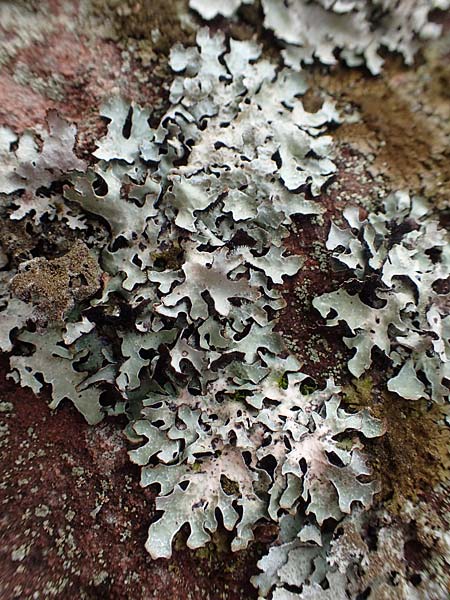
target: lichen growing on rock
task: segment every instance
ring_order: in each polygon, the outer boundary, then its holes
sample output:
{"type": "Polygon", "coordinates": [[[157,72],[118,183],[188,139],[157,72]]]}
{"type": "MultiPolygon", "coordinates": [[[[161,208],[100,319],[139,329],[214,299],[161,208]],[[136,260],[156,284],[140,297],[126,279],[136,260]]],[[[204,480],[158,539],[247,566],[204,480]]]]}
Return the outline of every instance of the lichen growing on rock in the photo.
{"type": "MultiPolygon", "coordinates": [[[[423,502],[415,506],[406,502],[401,518],[382,510],[370,513],[357,512],[343,519],[332,533],[321,533],[306,522],[296,522],[287,516],[281,526],[280,544],[273,547],[258,563],[262,572],[252,579],[260,592],[260,598],[279,600],[319,599],[324,600],[356,598],[362,595],[372,600],[395,598],[402,600],[430,595],[437,600],[443,600],[448,597],[450,555],[447,541],[448,513],[446,504],[438,514],[423,502]],[[421,549],[425,558],[422,564],[417,564],[417,549],[421,549]]],[[[433,501],[446,503],[444,489],[439,489],[435,494],[433,501]]]]}
{"type": "MultiPolygon", "coordinates": [[[[264,23],[265,27],[273,31],[276,37],[286,48],[282,51],[285,64],[298,69],[302,63],[310,63],[316,58],[325,65],[336,64],[335,50],[340,50],[340,57],[350,66],[355,66],[365,63],[372,74],[379,74],[384,60],[378,52],[383,47],[402,54],[407,64],[411,64],[418,45],[416,37],[427,39],[438,36],[441,28],[435,23],[429,22],[429,13],[434,9],[446,9],[449,5],[448,0],[413,0],[384,0],[352,0],[345,2],[335,2],[328,0],[261,0],[265,18],[264,23]]],[[[194,9],[205,19],[211,19],[219,15],[231,17],[242,4],[249,4],[251,0],[229,2],[225,3],[215,0],[190,0],[190,6],[194,9]]]]}
{"type": "MultiPolygon", "coordinates": [[[[99,110],[106,123],[91,156],[83,146],[88,167],[74,154],[75,128],[50,112],[48,130],[21,136],[2,129],[4,163],[1,214],[9,223],[0,254],[0,347],[10,353],[11,378],[37,393],[47,389],[52,409],[69,400],[91,425],[110,415],[121,428],[125,422],[131,461],[140,467],[144,494],[158,494],[143,520],[150,525],[146,547],[152,558],[167,557],[186,539],[188,548],[203,548],[219,531],[235,551],[248,547],[264,523],[280,535],[254,580],[262,598],[410,597],[427,589],[437,596],[447,584],[444,519],[433,520],[426,508],[431,503],[427,482],[437,496],[448,467],[446,409],[435,404],[447,398],[447,294],[448,262],[445,231],[434,221],[434,211],[420,200],[398,192],[385,200],[385,213],[371,209],[378,201],[366,203],[354,187],[351,198],[371,210],[345,209],[348,228],[332,227],[327,247],[346,269],[331,275],[323,237],[332,212],[336,221],[348,195],[338,199],[329,184],[346,169],[330,134],[342,120],[356,121],[350,106],[341,117],[324,88],[307,98],[308,75],[295,69],[315,56],[331,63],[335,47],[349,63],[365,58],[373,72],[378,69],[376,51],[380,45],[400,50],[409,61],[414,35],[428,29],[428,6],[412,24],[410,17],[423,3],[410,4],[400,40],[391,32],[391,46],[380,38],[406,4],[385,4],[386,14],[373,14],[368,4],[282,3],[263,1],[267,24],[275,12],[297,18],[299,8],[332,16],[333,23],[352,22],[362,14],[375,26],[363,44],[348,48],[348,30],[340,44],[317,26],[307,40],[290,41],[284,52],[285,65],[294,52],[293,69],[267,59],[258,43],[227,38],[219,29],[230,25],[218,18],[211,29],[199,30],[194,46],[173,45],[170,55],[173,82],[163,118],[152,107],[112,94],[99,110]],[[352,373],[369,377],[343,389],[328,374],[325,354],[335,354],[333,372],[344,383],[348,377],[332,333],[319,351],[322,331],[329,331],[310,304],[320,284],[322,292],[340,284],[338,303],[332,292],[313,301],[326,317],[333,306],[356,334],[346,341],[358,351],[349,364],[352,373]],[[278,320],[299,280],[309,307],[296,315],[314,334],[291,348],[311,357],[318,384],[283,344],[292,332],[280,333],[278,320]],[[408,563],[413,545],[420,542],[430,556],[434,543],[444,558],[420,569],[408,563]],[[385,365],[396,395],[386,393],[385,365]],[[405,507],[414,524],[407,525],[399,507],[405,507]],[[20,236],[8,233],[16,223],[20,236]],[[57,129],[66,147],[58,145],[57,129]]],[[[107,1],[109,18],[120,26],[109,36],[119,41],[125,62],[132,55],[146,65],[145,49],[165,55],[174,38],[190,39],[169,4],[107,1]],[[155,16],[155,28],[145,28],[155,16]]],[[[87,446],[109,478],[111,454],[93,433],[87,446]]],[[[205,17],[230,16],[241,3],[210,2],[205,17]]],[[[16,545],[12,562],[26,558],[28,546],[16,545]]],[[[48,509],[41,505],[34,514],[44,519],[48,509]]],[[[104,582],[109,573],[101,571],[94,580],[104,582]]],[[[202,1],[190,2],[202,13],[202,1]]],[[[103,510],[101,501],[91,514],[103,510]]]]}
{"type": "Polygon", "coordinates": [[[333,310],[337,315],[327,322],[330,326],[345,322],[352,334],[343,340],[349,348],[357,350],[347,365],[354,376],[359,377],[371,366],[373,349],[381,351],[397,370],[387,384],[388,389],[407,399],[429,398],[440,403],[449,396],[445,383],[450,377],[448,294],[439,289],[450,277],[450,258],[447,233],[429,216],[430,208],[422,199],[399,192],[388,197],[384,202],[384,212],[370,214],[366,220],[360,220],[358,207],[344,209],[344,215],[349,227],[341,230],[332,223],[326,247],[334,251],[334,257],[348,268],[360,283],[360,293],[352,295],[343,288],[314,299],[313,304],[325,318],[333,310]]]}
{"type": "Polygon", "coordinates": [[[170,64],[178,74],[171,89],[171,107],[157,130],[150,129],[146,110],[115,97],[101,111],[109,123],[106,135],[99,141],[95,156],[101,161],[84,174],[75,174],[65,197],[84,211],[86,222],[93,216],[107,221],[111,237],[100,253],[100,265],[106,273],[102,296],[91,301],[94,312],[85,301],[98,289],[99,269],[81,241],[65,256],[51,260],[34,258],[12,279],[11,290],[21,299],[36,302],[40,321],[65,319],[65,332],[53,326],[44,333],[21,332],[16,339],[32,346],[32,356],[11,358],[14,376],[37,392],[41,387],[39,376],[52,385],[53,407],[68,396],[91,423],[101,418],[98,382],[114,382],[124,399],[105,412],[128,414],[133,426],[132,438],[149,441],[130,453],[133,461],[143,466],[142,485],[158,484],[162,490],[156,506],[164,514],[151,528],[147,548],[153,557],[170,556],[173,538],[185,522],[190,524],[189,546],[195,548],[205,544],[217,527],[216,509],[221,510],[225,527],[235,530],[234,550],[244,548],[253,537],[252,528],[261,519],[277,520],[284,511],[304,510],[319,523],[349,512],[355,501],[369,508],[377,486],[365,477],[370,474],[353,432],[370,438],[382,434],[382,426],[365,411],[348,415],[340,405],[339,389],[330,380],[325,389],[306,393],[300,385],[306,377],[295,358],[287,356],[280,336],[273,331],[276,312],[285,304],[274,285],[301,269],[302,261],[286,254],[282,244],[293,214],[320,215],[320,203],[306,198],[307,191],[315,197],[334,171],[331,138],[324,134],[328,123],[340,120],[331,102],[314,113],[307,112],[298,98],[307,89],[304,77],[287,69],[280,71],[260,56],[261,49],[253,42],[231,41],[228,49],[222,37],[201,29],[197,37],[198,48],[173,47],[170,64]],[[127,322],[120,320],[115,339],[94,329],[96,321],[115,305],[120,314],[128,310],[127,322]],[[177,247],[175,264],[157,257],[177,247]],[[330,453],[340,457],[338,465],[329,460],[330,453]]]}

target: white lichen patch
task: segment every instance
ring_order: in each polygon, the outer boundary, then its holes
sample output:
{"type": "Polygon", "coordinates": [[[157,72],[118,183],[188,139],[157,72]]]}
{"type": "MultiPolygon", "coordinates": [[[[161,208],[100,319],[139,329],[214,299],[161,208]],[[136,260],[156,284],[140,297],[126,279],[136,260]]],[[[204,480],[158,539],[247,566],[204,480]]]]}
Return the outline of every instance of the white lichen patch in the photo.
{"type": "Polygon", "coordinates": [[[15,562],[20,562],[24,560],[27,556],[29,553],[31,549],[31,545],[29,544],[24,544],[22,545],[11,552],[11,560],[15,562]]]}
{"type": "MultiPolygon", "coordinates": [[[[172,538],[184,523],[189,523],[191,532],[188,547],[197,548],[205,544],[217,527],[216,510],[221,511],[225,528],[237,530],[232,546],[236,550],[244,548],[252,537],[251,526],[261,518],[270,518],[276,522],[285,511],[294,512],[300,504],[321,525],[327,518],[339,518],[344,513],[349,513],[353,502],[358,502],[368,508],[377,489],[375,483],[363,481],[362,476],[370,474],[354,434],[358,432],[367,437],[380,436],[383,430],[380,422],[372,419],[368,413],[347,414],[340,406],[339,389],[330,381],[325,389],[306,395],[301,393],[300,384],[304,377],[299,371],[287,375],[287,386],[280,387],[278,381],[284,370],[270,372],[257,386],[250,381],[239,386],[228,383],[225,372],[207,387],[206,394],[194,396],[188,392],[169,388],[162,394],[151,394],[144,402],[143,417],[134,424],[134,431],[148,441],[130,454],[132,461],[143,466],[142,485],[159,484],[161,491],[155,507],[164,514],[150,529],[147,547],[153,557],[170,556],[172,538]],[[329,461],[330,453],[339,456],[339,467],[329,461]],[[337,439],[344,433],[350,442],[341,446],[337,439]]],[[[296,368],[293,361],[284,368],[296,368]]],[[[275,365],[272,357],[268,365],[275,365]]]]}
{"type": "Polygon", "coordinates": [[[84,171],[86,167],[85,162],[79,159],[73,151],[76,133],[76,127],[68,123],[54,111],[50,111],[47,118],[48,124],[48,131],[44,129],[39,132],[39,137],[28,131],[19,138],[13,131],[5,127],[0,127],[0,195],[8,194],[7,201],[16,207],[10,218],[19,220],[33,210],[36,219],[49,212],[55,214],[55,209],[48,197],[51,186],[57,181],[65,180],[71,171],[84,171]]]}
{"type": "Polygon", "coordinates": [[[394,519],[388,511],[369,514],[357,510],[340,522],[334,532],[321,532],[313,525],[301,517],[286,516],[282,519],[279,542],[258,563],[261,573],[251,579],[259,591],[259,597],[281,600],[325,600],[357,598],[363,595],[370,600],[393,597],[404,600],[431,596],[437,600],[447,599],[449,551],[445,541],[448,515],[436,517],[435,511],[422,502],[417,507],[407,504],[404,508],[405,514],[402,520],[394,519]],[[424,545],[428,551],[437,548],[432,560],[427,558],[421,567],[419,576],[417,565],[408,558],[408,550],[413,543],[424,545]],[[416,519],[417,533],[410,529],[411,519],[416,519]]]}

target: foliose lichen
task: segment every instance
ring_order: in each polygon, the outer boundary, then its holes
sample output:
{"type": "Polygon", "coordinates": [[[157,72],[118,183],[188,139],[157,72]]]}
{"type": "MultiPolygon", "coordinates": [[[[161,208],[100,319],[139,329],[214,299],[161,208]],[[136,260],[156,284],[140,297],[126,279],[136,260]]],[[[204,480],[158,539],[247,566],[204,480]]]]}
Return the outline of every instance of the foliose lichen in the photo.
{"type": "MultiPolygon", "coordinates": [[[[277,521],[283,513],[302,510],[318,523],[350,511],[355,501],[368,508],[378,487],[370,479],[359,436],[381,436],[383,426],[365,411],[350,415],[341,406],[340,389],[330,379],[324,389],[307,392],[300,387],[306,377],[296,359],[286,353],[281,336],[274,331],[277,312],[286,304],[275,285],[301,268],[301,258],[287,255],[283,245],[293,214],[314,215],[323,211],[314,198],[334,171],[331,137],[325,134],[328,124],[340,120],[329,101],[315,113],[306,112],[299,98],[308,88],[302,75],[289,69],[278,70],[262,57],[257,43],[231,40],[228,48],[222,35],[200,30],[195,48],[173,47],[170,62],[177,75],[171,88],[171,106],[156,130],[149,126],[149,110],[113,97],[101,110],[110,124],[95,153],[98,163],[84,171],[77,162],[64,195],[68,211],[82,214],[85,224],[97,219],[105,223],[111,234],[99,254],[103,288],[95,298],[100,272],[95,261],[75,270],[71,262],[78,249],[56,259],[34,258],[12,280],[11,291],[22,300],[33,300],[40,314],[26,312],[8,325],[20,329],[33,320],[46,330],[21,331],[15,339],[29,349],[28,355],[11,357],[14,378],[38,393],[44,381],[52,386],[52,408],[68,397],[92,424],[104,414],[125,414],[130,418],[129,438],[140,446],[129,453],[132,460],[142,466],[142,484],[160,486],[157,508],[162,515],[150,528],[147,548],[153,557],[170,556],[173,537],[186,522],[190,526],[189,547],[203,546],[218,527],[216,509],[220,510],[225,528],[234,531],[233,550],[244,548],[253,537],[252,528],[261,518],[277,521]],[[72,290],[60,301],[39,281],[47,271],[57,271],[72,290]],[[104,384],[113,384],[122,394],[122,401],[102,409],[99,395],[104,384]],[[109,318],[116,324],[113,331],[105,325],[109,318]]],[[[42,211],[49,210],[53,198],[46,196],[42,211]]]]}
{"type": "Polygon", "coordinates": [[[389,390],[409,399],[429,398],[436,402],[443,402],[449,394],[445,381],[450,377],[450,322],[448,314],[448,294],[444,288],[450,275],[450,257],[447,233],[431,215],[431,207],[420,197],[410,197],[406,192],[397,192],[384,201],[384,212],[369,214],[367,218],[360,220],[358,207],[348,207],[343,212],[349,227],[341,230],[332,223],[327,243],[335,259],[347,267],[358,283],[359,292],[352,294],[343,288],[314,299],[313,304],[325,318],[333,310],[337,315],[326,322],[331,326],[345,322],[352,335],[343,339],[349,348],[357,350],[348,364],[349,371],[358,378],[372,365],[372,349],[380,351],[388,358],[395,370],[395,375],[386,383],[389,390]]]}
{"type": "MultiPolygon", "coordinates": [[[[340,58],[350,66],[357,66],[365,63],[372,74],[379,74],[384,63],[379,51],[383,48],[400,53],[407,64],[411,64],[419,46],[418,39],[427,39],[439,36],[441,27],[429,20],[429,13],[435,9],[445,9],[449,7],[449,0],[369,0],[348,0],[344,1],[324,0],[261,0],[265,27],[273,32],[284,47],[282,54],[286,65],[297,68],[302,64],[310,63],[317,59],[324,64],[331,65],[336,63],[335,51],[340,50],[340,58]]],[[[250,4],[252,0],[223,2],[216,0],[190,0],[190,6],[205,19],[211,19],[219,15],[231,17],[242,4],[250,4]]]]}
{"type": "MultiPolygon", "coordinates": [[[[331,600],[335,598],[346,600],[363,596],[372,600],[395,598],[405,600],[430,596],[439,600],[446,598],[449,583],[448,570],[450,555],[446,530],[448,526],[448,512],[435,513],[424,502],[414,506],[407,502],[402,518],[394,517],[386,511],[380,510],[369,513],[358,511],[344,518],[332,532],[322,532],[301,519],[287,516],[282,519],[279,542],[258,563],[262,572],[252,579],[259,591],[260,597],[275,600],[331,600]],[[424,548],[426,557],[420,569],[412,558],[416,548],[424,548]]],[[[444,501],[446,491],[440,488],[436,493],[436,501],[444,501]]]]}
{"type": "MultiPolygon", "coordinates": [[[[75,128],[50,112],[48,130],[19,137],[5,128],[0,130],[2,212],[10,219],[59,222],[82,238],[55,258],[37,255],[17,266],[6,251],[0,254],[0,349],[11,352],[12,377],[38,394],[46,383],[51,389],[52,409],[68,398],[92,425],[107,415],[126,416],[131,460],[142,467],[141,484],[158,488],[156,520],[150,525],[146,547],[153,558],[170,556],[175,535],[187,524],[189,548],[203,547],[221,524],[231,533],[233,551],[247,547],[257,523],[270,520],[281,528],[278,543],[260,563],[263,573],[253,580],[262,596],[274,599],[384,597],[392,592],[392,571],[398,574],[400,598],[416,593],[404,560],[406,533],[392,528],[389,515],[379,528],[376,551],[368,544],[369,510],[381,485],[374,478],[365,450],[371,438],[382,436],[385,426],[366,409],[351,410],[341,387],[330,378],[323,386],[313,385],[296,358],[289,354],[276,328],[279,311],[287,305],[278,286],[301,270],[304,258],[288,254],[285,242],[295,215],[307,218],[323,215],[320,192],[336,171],[330,127],[341,120],[333,104],[327,101],[315,113],[306,110],[300,98],[307,92],[306,76],[296,68],[314,57],[331,64],[336,47],[350,65],[365,60],[373,73],[381,68],[377,51],[382,45],[412,60],[414,33],[435,34],[438,30],[428,23],[429,3],[384,2],[381,16],[378,2],[353,1],[346,3],[262,0],[267,26],[286,44],[283,69],[262,57],[261,47],[253,41],[226,40],[223,34],[200,29],[195,47],[173,46],[169,62],[175,74],[169,108],[156,127],[150,125],[151,110],[113,96],[100,110],[108,125],[89,167],[74,154],[75,128]],[[107,403],[102,398],[103,389],[116,392],[107,403]]],[[[440,403],[448,397],[450,327],[446,286],[449,275],[448,239],[423,200],[401,192],[386,198],[383,211],[361,219],[359,209],[350,206],[343,212],[349,228],[331,227],[327,247],[350,274],[348,286],[313,300],[324,318],[335,312],[328,325],[346,324],[351,331],[344,343],[357,350],[348,367],[357,378],[371,367],[372,351],[381,353],[394,371],[387,389],[409,399],[426,398],[440,403]]],[[[242,2],[190,2],[206,18],[232,15],[242,2]]]]}

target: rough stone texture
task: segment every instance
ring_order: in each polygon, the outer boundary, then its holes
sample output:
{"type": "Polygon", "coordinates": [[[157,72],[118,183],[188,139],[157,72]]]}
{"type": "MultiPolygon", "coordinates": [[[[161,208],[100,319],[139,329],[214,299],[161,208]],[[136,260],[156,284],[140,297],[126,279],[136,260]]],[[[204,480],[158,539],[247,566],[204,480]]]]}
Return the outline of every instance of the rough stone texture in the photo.
{"type": "MultiPolygon", "coordinates": [[[[139,472],[128,461],[120,423],[110,421],[91,429],[69,404],[50,414],[46,401],[6,380],[7,359],[2,357],[0,379],[0,448],[2,464],[1,505],[0,598],[104,598],[232,600],[257,598],[249,581],[262,545],[256,544],[247,553],[229,554],[226,539],[219,538],[205,550],[193,553],[179,547],[170,561],[151,561],[143,549],[148,525],[153,514],[153,495],[138,486],[139,472]]],[[[311,306],[312,297],[335,288],[343,276],[338,272],[330,276],[330,261],[324,247],[330,216],[338,220],[342,207],[355,199],[369,211],[386,190],[402,187],[432,195],[439,207],[447,209],[450,196],[450,91],[450,22],[447,18],[445,37],[429,46],[417,59],[415,67],[407,70],[398,59],[388,58],[383,75],[374,79],[363,69],[349,70],[338,66],[328,71],[318,66],[310,70],[312,89],[306,101],[312,108],[330,95],[349,119],[336,130],[338,174],[321,197],[327,212],[311,226],[309,220],[297,219],[288,245],[291,251],[308,257],[304,269],[284,287],[288,305],[278,323],[293,351],[305,362],[305,370],[320,379],[330,373],[347,386],[349,405],[370,406],[394,423],[389,437],[373,445],[372,464],[384,476],[382,500],[392,499],[392,510],[397,510],[404,498],[426,497],[431,464],[436,471],[448,465],[448,455],[437,433],[428,451],[424,451],[435,422],[415,416],[407,428],[402,420],[410,409],[404,405],[393,411],[391,398],[382,395],[375,378],[364,392],[349,380],[344,367],[349,354],[336,330],[330,331],[311,306]],[[392,472],[403,473],[410,462],[398,496],[392,472]],[[407,459],[395,461],[398,443],[407,459]],[[421,466],[412,475],[411,464],[421,466]]],[[[12,127],[17,133],[44,123],[49,108],[77,124],[79,131],[77,153],[87,159],[104,127],[97,108],[107,96],[118,93],[153,108],[155,117],[162,112],[170,83],[166,54],[172,40],[190,40],[189,20],[180,21],[174,11],[187,3],[156,0],[26,0],[0,3],[0,124],[12,127]]],[[[38,255],[53,259],[56,245],[45,240],[38,243],[38,254],[30,252],[37,244],[23,224],[0,228],[2,240],[19,262],[38,255]]],[[[262,36],[267,55],[278,56],[272,40],[255,23],[256,10],[242,11],[247,21],[231,24],[219,20],[212,26],[225,28],[237,37],[262,36]]],[[[270,527],[257,533],[259,541],[269,543],[274,532],[270,527]]],[[[385,367],[380,359],[376,361],[379,371],[385,367]]]]}
{"type": "MultiPolygon", "coordinates": [[[[151,43],[151,32],[158,29],[158,8],[165,4],[165,14],[175,11],[177,3],[148,0],[144,2],[120,2],[93,0],[44,0],[25,2],[3,2],[0,7],[0,31],[2,38],[0,49],[1,86],[0,91],[0,123],[7,124],[18,133],[45,122],[46,112],[53,108],[63,117],[76,123],[79,131],[79,150],[82,154],[93,150],[93,142],[102,130],[103,124],[98,115],[98,106],[112,94],[119,94],[150,106],[156,111],[163,105],[170,83],[167,66],[167,53],[157,36],[151,43]],[[141,28],[126,29],[124,25],[130,21],[124,12],[132,15],[141,28]],[[150,39],[145,39],[144,30],[150,39]]],[[[174,39],[186,38],[181,28],[174,25],[180,21],[172,15],[169,22],[174,39]]]]}

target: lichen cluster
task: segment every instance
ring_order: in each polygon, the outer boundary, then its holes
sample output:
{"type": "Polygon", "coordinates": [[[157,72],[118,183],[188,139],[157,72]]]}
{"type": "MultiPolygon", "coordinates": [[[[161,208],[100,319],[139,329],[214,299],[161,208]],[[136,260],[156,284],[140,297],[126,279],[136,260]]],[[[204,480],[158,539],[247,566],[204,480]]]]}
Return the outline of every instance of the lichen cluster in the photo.
{"type": "Polygon", "coordinates": [[[111,236],[98,257],[103,272],[103,290],[89,302],[99,286],[101,269],[87,252],[78,266],[78,285],[73,283],[82,243],[62,257],[49,261],[38,258],[28,261],[12,279],[11,294],[36,305],[36,309],[11,323],[20,329],[29,318],[45,330],[19,332],[15,340],[31,347],[31,355],[11,357],[14,377],[38,393],[44,381],[52,385],[53,408],[67,396],[92,424],[106,412],[130,416],[129,436],[147,442],[129,453],[133,461],[143,466],[142,485],[159,484],[157,507],[163,515],[150,529],[147,547],[153,557],[170,556],[172,539],[184,523],[190,524],[189,547],[203,546],[217,527],[216,509],[220,509],[226,529],[235,529],[234,549],[244,548],[252,537],[253,524],[264,518],[277,521],[283,512],[301,510],[320,523],[350,511],[353,501],[369,507],[377,486],[363,478],[370,473],[354,432],[370,437],[382,434],[382,426],[365,411],[351,415],[341,408],[340,390],[330,380],[323,391],[302,391],[303,374],[297,361],[286,353],[280,336],[274,332],[275,316],[285,303],[275,285],[297,272],[303,262],[298,257],[286,255],[282,245],[293,214],[320,214],[319,203],[305,199],[306,184],[314,196],[334,171],[330,137],[323,134],[327,123],[339,120],[333,106],[327,103],[317,113],[306,113],[298,97],[307,90],[303,76],[287,69],[279,71],[261,56],[256,43],[232,41],[228,50],[222,37],[203,30],[197,35],[197,48],[174,47],[170,58],[173,69],[184,73],[175,78],[171,92],[171,107],[155,131],[148,124],[149,111],[115,98],[101,109],[109,122],[108,131],[98,144],[96,166],[69,176],[72,184],[64,194],[70,208],[79,205],[86,220],[95,215],[107,222],[111,236]],[[122,401],[103,411],[100,401],[100,382],[111,382],[121,392],[122,401]],[[60,300],[41,283],[46,277],[72,293],[60,300]],[[101,323],[115,307],[117,328],[113,340],[101,323]]]}
{"type": "MultiPolygon", "coordinates": [[[[273,32],[277,39],[284,47],[282,54],[286,65],[297,68],[303,63],[311,63],[316,59],[329,66],[336,63],[335,51],[340,50],[340,58],[350,66],[357,66],[365,63],[372,74],[379,74],[384,62],[378,51],[383,48],[400,53],[407,64],[411,64],[418,47],[417,37],[424,39],[435,37],[440,34],[440,26],[429,21],[429,13],[434,9],[446,9],[449,5],[448,0],[349,0],[345,1],[323,0],[261,0],[265,27],[273,32]]],[[[225,2],[218,0],[190,0],[190,6],[194,9],[205,19],[211,19],[219,15],[231,17],[241,5],[252,4],[254,0],[236,0],[225,2]]]]}
{"type": "MultiPolygon", "coordinates": [[[[394,517],[387,511],[366,512],[356,511],[349,517],[345,517],[333,532],[322,532],[298,518],[284,517],[281,523],[280,544],[271,548],[268,554],[260,560],[259,565],[262,572],[253,578],[253,583],[259,589],[260,599],[269,597],[273,600],[346,600],[363,596],[371,600],[395,598],[402,600],[429,597],[444,600],[448,594],[450,556],[448,552],[448,511],[444,510],[441,515],[435,512],[425,503],[404,503],[402,518],[394,517]],[[414,559],[414,550],[422,547],[426,557],[420,569],[414,559]],[[430,561],[429,554],[436,558],[430,561]]],[[[446,490],[441,488],[436,495],[436,501],[444,501],[446,490]]]]}
{"type": "MultiPolygon", "coordinates": [[[[406,525],[397,528],[388,513],[368,512],[381,488],[368,461],[367,447],[385,432],[385,424],[347,395],[330,377],[319,388],[286,348],[276,322],[286,304],[280,285],[300,271],[305,258],[289,254],[286,243],[295,215],[307,220],[324,214],[319,195],[336,170],[331,129],[341,121],[333,104],[327,101],[315,112],[307,111],[301,99],[308,89],[306,76],[296,67],[317,57],[325,63],[333,63],[335,47],[351,65],[363,58],[374,73],[381,67],[376,53],[381,45],[402,52],[408,62],[412,57],[412,34],[435,32],[426,24],[430,7],[422,2],[384,2],[378,28],[371,28],[378,2],[341,3],[263,0],[266,23],[286,45],[283,67],[264,58],[257,42],[228,39],[221,33],[199,29],[194,47],[173,46],[169,61],[174,74],[169,107],[159,123],[152,127],[150,109],[114,96],[100,108],[108,127],[88,165],[74,154],[75,128],[50,112],[47,129],[19,137],[6,128],[0,129],[2,218],[29,225],[32,234],[56,223],[75,243],[55,242],[51,259],[39,254],[39,247],[27,246],[26,260],[18,261],[6,242],[0,253],[0,349],[11,353],[11,377],[37,393],[48,383],[54,408],[68,398],[92,425],[107,415],[126,417],[131,461],[142,467],[141,484],[157,488],[156,515],[145,546],[153,558],[170,557],[175,536],[186,525],[189,548],[204,547],[220,524],[230,532],[232,550],[246,548],[258,523],[271,521],[280,527],[280,538],[259,565],[263,572],[253,579],[263,599],[387,597],[413,598],[417,587],[405,565],[406,525]],[[378,520],[376,548],[369,541],[374,514],[378,520]],[[399,584],[392,581],[394,567],[399,584]]],[[[405,399],[443,403],[448,399],[449,359],[448,283],[450,264],[447,235],[424,200],[399,191],[384,199],[384,210],[363,216],[359,208],[347,206],[342,214],[349,227],[331,225],[326,248],[348,276],[339,289],[313,299],[313,305],[330,326],[347,327],[344,343],[355,352],[347,364],[351,374],[360,378],[377,360],[388,368],[380,383],[405,399]]],[[[233,15],[241,3],[190,2],[206,18],[233,15]]],[[[442,521],[430,538],[445,545],[442,521]]]]}
{"type": "Polygon", "coordinates": [[[352,335],[344,338],[346,346],[357,351],[347,365],[351,373],[359,378],[372,364],[372,352],[375,348],[387,356],[395,369],[395,376],[388,380],[387,388],[405,398],[415,400],[426,398],[441,403],[448,398],[449,391],[444,381],[450,378],[450,318],[448,314],[449,298],[445,285],[450,275],[450,259],[448,234],[430,214],[431,210],[424,201],[416,197],[411,198],[405,193],[395,193],[384,201],[384,212],[369,214],[366,220],[360,220],[358,208],[348,208],[343,211],[349,227],[341,230],[332,223],[327,243],[336,259],[347,267],[358,281],[359,293],[349,294],[344,287],[315,299],[314,306],[326,317],[332,309],[337,314],[328,324],[346,323],[352,335]]]}

